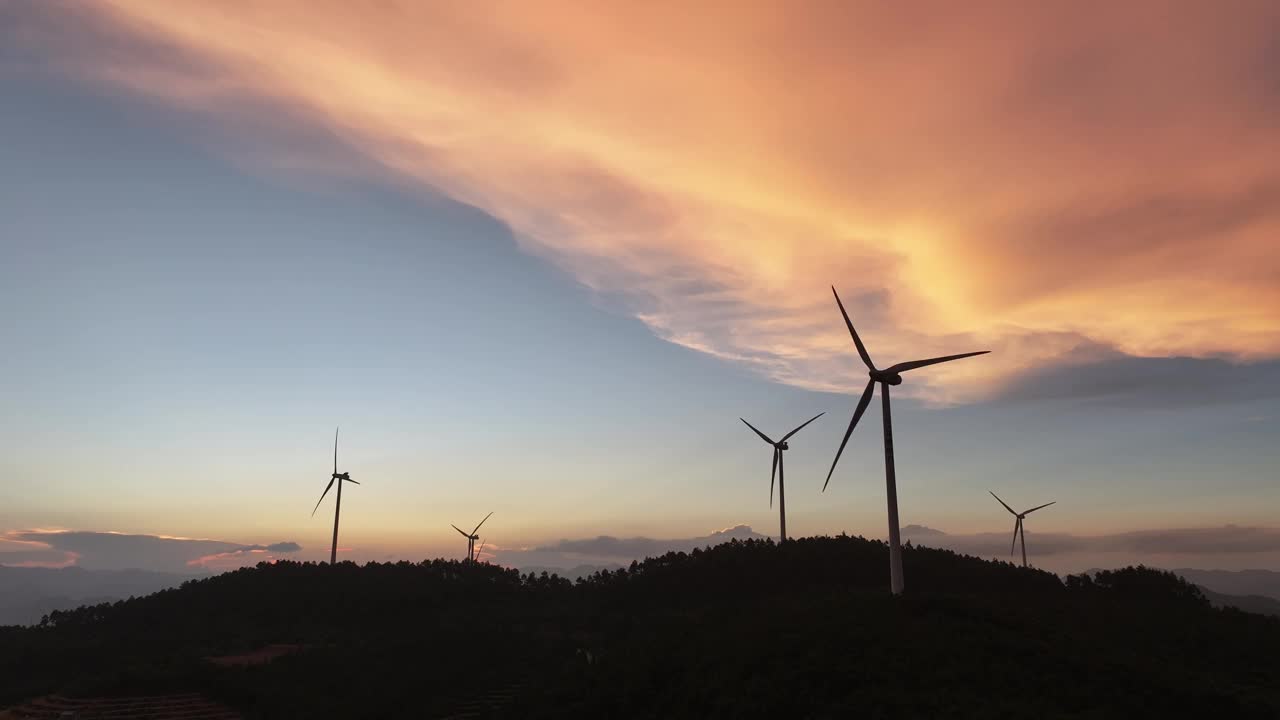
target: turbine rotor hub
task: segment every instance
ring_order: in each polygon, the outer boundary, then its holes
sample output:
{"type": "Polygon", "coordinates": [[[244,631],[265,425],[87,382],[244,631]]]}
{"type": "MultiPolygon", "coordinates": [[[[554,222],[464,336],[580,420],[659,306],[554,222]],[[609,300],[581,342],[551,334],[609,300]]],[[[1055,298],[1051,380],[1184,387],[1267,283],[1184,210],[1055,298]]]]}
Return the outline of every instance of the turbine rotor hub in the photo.
{"type": "Polygon", "coordinates": [[[783,441],[776,444],[777,449],[785,451],[789,449],[789,446],[787,442],[783,441]]]}
{"type": "Polygon", "coordinates": [[[900,385],[903,381],[900,373],[891,373],[881,370],[871,370],[869,375],[873,381],[895,386],[900,385]]]}

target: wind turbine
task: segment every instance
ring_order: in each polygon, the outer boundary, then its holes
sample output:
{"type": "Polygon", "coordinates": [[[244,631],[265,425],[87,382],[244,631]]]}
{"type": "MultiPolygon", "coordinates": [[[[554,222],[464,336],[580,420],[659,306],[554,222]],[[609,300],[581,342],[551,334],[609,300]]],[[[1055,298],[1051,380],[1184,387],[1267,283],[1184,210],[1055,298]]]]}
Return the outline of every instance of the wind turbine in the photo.
{"type": "Polygon", "coordinates": [[[789,447],[787,440],[809,424],[826,413],[820,413],[788,433],[780,441],[775,442],[744,419],[739,418],[763,440],[774,448],[773,457],[773,469],[771,475],[770,498],[770,508],[772,504],[773,490],[775,476],[778,484],[778,490],[780,513],[780,542],[786,541],[787,537],[786,529],[783,454],[789,447]]]}
{"type": "Polygon", "coordinates": [[[1025,535],[1023,531],[1023,523],[1025,516],[1035,511],[1056,503],[1056,501],[1032,508],[1021,513],[1016,512],[993,492],[989,491],[990,494],[1016,518],[1012,543],[1011,544],[1011,556],[1020,538],[1022,547],[1022,563],[1023,567],[1028,567],[1025,545],[1025,535]]]}
{"type": "Polygon", "coordinates": [[[823,488],[825,490],[853,430],[869,405],[877,383],[881,385],[885,455],[890,557],[891,590],[894,595],[903,593],[900,535],[894,463],[889,387],[902,384],[901,373],[922,367],[988,353],[988,350],[899,363],[884,369],[877,369],[854,327],[834,287],[832,291],[859,354],[869,371],[870,378],[856,408],[836,455],[823,488]]]}
{"type": "Polygon", "coordinates": [[[334,469],[330,481],[313,511],[313,516],[329,490],[337,483],[338,488],[335,509],[334,527],[331,554],[331,565],[336,564],[336,555],[338,544],[338,536],[342,486],[343,482],[350,482],[359,485],[358,481],[352,480],[348,472],[338,473],[337,466],[338,428],[335,428],[334,469]]]}
{"type": "Polygon", "coordinates": [[[494,512],[490,512],[475,528],[471,533],[467,533],[454,525],[451,526],[468,540],[467,554],[468,562],[474,562],[475,552],[474,554],[475,541],[479,539],[477,531],[487,520],[494,512]]]}

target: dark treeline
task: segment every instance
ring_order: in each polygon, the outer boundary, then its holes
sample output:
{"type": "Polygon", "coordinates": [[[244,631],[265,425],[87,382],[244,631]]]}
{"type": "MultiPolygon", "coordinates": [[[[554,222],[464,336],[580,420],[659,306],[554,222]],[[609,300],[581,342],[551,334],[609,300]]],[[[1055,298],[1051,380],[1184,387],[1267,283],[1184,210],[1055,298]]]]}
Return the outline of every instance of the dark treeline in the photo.
{"type": "Polygon", "coordinates": [[[39,628],[0,628],[0,705],[43,693],[128,694],[196,690],[236,706],[252,717],[432,717],[488,694],[511,697],[497,717],[924,717],[1037,717],[1280,717],[1280,620],[1211,607],[1196,587],[1171,574],[1140,568],[1066,577],[926,548],[907,548],[903,557],[909,593],[896,599],[887,593],[887,549],[883,542],[843,537],[735,542],[690,553],[672,553],[577,581],[451,561],[323,565],[283,562],[235,571],[141,598],[50,614],[39,628]],[[204,658],[246,652],[274,643],[298,644],[304,649],[262,666],[218,668],[204,658]]]}

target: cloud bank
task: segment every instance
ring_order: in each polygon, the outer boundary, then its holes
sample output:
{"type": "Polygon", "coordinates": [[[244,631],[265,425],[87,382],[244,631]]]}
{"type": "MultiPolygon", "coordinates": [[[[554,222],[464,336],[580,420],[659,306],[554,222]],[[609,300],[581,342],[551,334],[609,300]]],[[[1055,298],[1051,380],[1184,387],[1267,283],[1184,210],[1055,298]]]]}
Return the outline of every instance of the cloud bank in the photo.
{"type": "MultiPolygon", "coordinates": [[[[229,9],[220,0],[110,0],[20,12],[6,43],[98,82],[222,117],[264,116],[268,105],[301,125],[321,129],[386,172],[474,205],[509,224],[524,247],[620,302],[661,338],[745,366],[774,380],[812,389],[857,389],[860,372],[826,285],[836,284],[881,363],[975,349],[995,350],[983,359],[932,368],[909,388],[934,400],[957,400],[984,394],[1032,367],[1090,360],[1090,353],[1251,361],[1280,356],[1280,147],[1279,4],[1261,0],[1209,4],[1144,2],[1092,9],[1056,2],[910,5],[885,2],[701,5],[626,3],[501,3],[499,7],[450,3],[261,2],[229,9]]],[[[338,167],[287,144],[259,154],[267,164],[338,167]]]]}
{"type": "Polygon", "coordinates": [[[1026,402],[1067,400],[1093,406],[1158,408],[1217,405],[1280,397],[1280,362],[1269,361],[1240,366],[1220,359],[1166,358],[1137,358],[1112,354],[1085,364],[1048,367],[1028,372],[1001,387],[994,397],[1011,402],[1026,402]]]}
{"type": "Polygon", "coordinates": [[[300,551],[302,547],[294,542],[283,542],[266,545],[247,545],[216,540],[104,532],[37,529],[10,531],[0,535],[0,565],[19,567],[63,567],[76,566],[96,570],[113,570],[136,569],[166,572],[189,572],[220,571],[271,560],[300,551]]]}
{"type": "Polygon", "coordinates": [[[632,561],[676,551],[688,552],[696,548],[718,545],[733,539],[764,539],[768,537],[757,533],[748,525],[737,525],[694,538],[660,539],[645,537],[620,538],[609,536],[581,539],[564,539],[549,545],[527,548],[494,548],[492,555],[487,552],[485,560],[517,568],[541,567],[566,569],[581,566],[602,566],[625,565],[632,561]]]}
{"type": "MultiPolygon", "coordinates": [[[[1171,567],[1184,562],[1204,567],[1229,566],[1235,568],[1272,566],[1280,560],[1280,528],[1227,525],[1222,527],[1157,529],[1092,536],[1035,532],[1032,526],[1026,530],[1028,555],[1033,563],[1056,570],[1067,569],[1077,571],[1092,567],[1114,567],[1120,565],[1142,563],[1159,567],[1171,567]]],[[[1010,550],[1013,523],[1009,522],[1009,532],[954,535],[919,525],[909,525],[902,528],[903,537],[917,544],[948,549],[985,558],[1008,559],[1015,557],[1010,550]]]]}

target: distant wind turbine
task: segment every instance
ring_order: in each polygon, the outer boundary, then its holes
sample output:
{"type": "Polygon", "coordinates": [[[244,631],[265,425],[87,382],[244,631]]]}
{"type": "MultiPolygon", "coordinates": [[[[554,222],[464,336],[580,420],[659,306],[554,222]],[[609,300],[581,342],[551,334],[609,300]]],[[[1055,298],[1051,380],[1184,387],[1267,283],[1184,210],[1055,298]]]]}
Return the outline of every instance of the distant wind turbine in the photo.
{"type": "Polygon", "coordinates": [[[468,562],[474,562],[475,556],[475,541],[479,539],[478,530],[494,512],[490,512],[475,528],[471,533],[467,533],[454,525],[451,526],[466,538],[468,542],[467,553],[468,562]]]}
{"type": "Polygon", "coordinates": [[[359,485],[358,481],[352,480],[348,472],[338,473],[337,466],[338,431],[336,427],[335,432],[334,463],[333,474],[320,499],[313,510],[313,516],[329,490],[337,483],[338,488],[335,509],[334,527],[331,554],[331,565],[336,563],[336,555],[338,544],[339,521],[342,489],[343,482],[349,482],[359,485]]]}
{"type": "Polygon", "coordinates": [[[739,418],[763,440],[774,448],[773,455],[773,469],[771,473],[770,500],[770,508],[772,504],[773,490],[775,476],[777,481],[780,512],[780,542],[787,540],[785,506],[784,469],[783,454],[789,447],[787,440],[809,424],[826,413],[820,413],[788,433],[780,441],[775,442],[744,419],[739,418]]]}
{"type": "Polygon", "coordinates": [[[825,491],[840,457],[855,427],[869,405],[877,383],[881,385],[886,472],[890,557],[891,590],[894,595],[903,593],[900,534],[893,449],[889,386],[902,384],[902,372],[944,362],[985,354],[990,351],[981,351],[899,363],[884,369],[877,369],[853,325],[834,287],[832,291],[859,354],[869,371],[870,379],[857,405],[849,425],[834,459],[823,489],[825,491]]]}
{"type": "Polygon", "coordinates": [[[1012,543],[1011,544],[1011,556],[1020,539],[1021,540],[1022,552],[1022,563],[1023,567],[1028,567],[1025,544],[1025,536],[1023,528],[1023,523],[1025,516],[1035,511],[1049,506],[1056,503],[1056,501],[1032,508],[1021,513],[1016,512],[993,492],[989,491],[990,494],[1016,518],[1012,543]]]}

